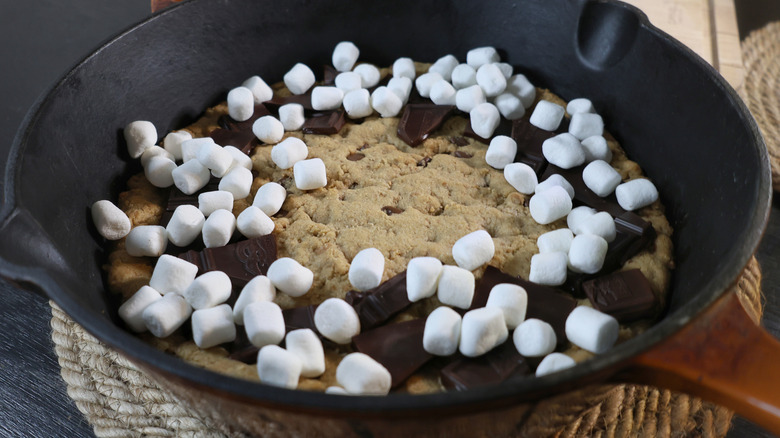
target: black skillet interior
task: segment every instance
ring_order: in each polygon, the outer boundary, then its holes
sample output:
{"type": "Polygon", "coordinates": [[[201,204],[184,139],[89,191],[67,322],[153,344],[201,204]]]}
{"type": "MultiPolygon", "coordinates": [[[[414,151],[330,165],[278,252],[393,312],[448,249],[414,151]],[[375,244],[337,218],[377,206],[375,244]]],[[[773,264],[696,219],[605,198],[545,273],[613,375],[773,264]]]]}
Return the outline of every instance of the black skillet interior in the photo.
{"type": "Polygon", "coordinates": [[[109,344],[158,369],[218,390],[261,401],[274,400],[277,406],[303,405],[329,412],[395,410],[471,405],[490,399],[516,400],[552,391],[561,391],[633,355],[673,332],[723,292],[736,277],[756,247],[767,216],[770,195],[768,161],[758,130],[737,96],[713,70],[691,52],[651,26],[640,12],[621,3],[580,0],[550,2],[546,0],[480,2],[447,0],[359,2],[295,0],[279,2],[192,0],[154,17],[107,44],[66,75],[30,115],[13,145],[5,177],[0,273],[43,290],[81,324],[109,344]],[[664,320],[645,334],[616,348],[612,353],[557,375],[463,393],[425,396],[393,396],[379,399],[341,398],[270,388],[217,375],[182,363],[151,348],[116,326],[115,305],[106,292],[100,267],[105,259],[103,243],[92,227],[87,208],[98,199],[116,200],[127,176],[140,168],[129,159],[121,134],[122,127],[136,119],[152,120],[161,135],[194,120],[207,107],[224,99],[226,91],[254,73],[275,82],[297,61],[316,67],[328,63],[333,46],[341,40],[352,40],[361,48],[361,60],[385,66],[401,55],[428,62],[450,52],[463,60],[468,49],[489,44],[500,48],[505,59],[539,86],[550,88],[564,98],[590,97],[612,133],[657,185],[673,226],[676,264],[670,309],[664,320]]]}

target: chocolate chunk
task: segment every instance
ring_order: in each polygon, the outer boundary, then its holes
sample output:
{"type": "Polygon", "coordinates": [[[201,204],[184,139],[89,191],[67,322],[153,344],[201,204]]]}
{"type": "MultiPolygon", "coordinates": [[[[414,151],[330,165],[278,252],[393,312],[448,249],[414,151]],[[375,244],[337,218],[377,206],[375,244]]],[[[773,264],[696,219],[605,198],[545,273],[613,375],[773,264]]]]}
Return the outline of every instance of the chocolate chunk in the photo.
{"type": "Polygon", "coordinates": [[[529,122],[530,114],[521,118],[514,120],[512,124],[511,137],[516,141],[518,149],[518,156],[514,161],[518,161],[519,156],[524,155],[539,157],[543,157],[542,149],[542,145],[544,141],[556,135],[554,132],[543,130],[533,125],[529,122]]]}
{"type": "Polygon", "coordinates": [[[359,153],[351,153],[353,154],[349,154],[346,158],[350,161],[359,161],[365,158],[365,154],[359,153]]]}
{"type": "MultiPolygon", "coordinates": [[[[247,121],[237,121],[228,115],[221,116],[218,120],[218,124],[221,128],[232,131],[247,131],[252,132],[252,126],[257,119],[270,114],[270,113],[264,104],[255,104],[253,115],[247,121]]],[[[222,145],[218,141],[217,144],[222,145]]]]}
{"type": "Polygon", "coordinates": [[[242,287],[257,275],[265,275],[270,265],[277,257],[276,239],[273,234],[229,244],[223,247],[207,248],[201,251],[188,251],[178,256],[198,266],[199,274],[217,270],[225,272],[231,280],[234,288],[242,287]]]}
{"type": "Polygon", "coordinates": [[[569,314],[577,305],[577,301],[550,287],[536,284],[518,277],[514,277],[504,273],[492,266],[488,266],[476,289],[470,309],[484,307],[491,290],[496,284],[507,283],[519,285],[526,290],[528,297],[528,304],[525,318],[537,318],[550,324],[555,332],[559,346],[568,342],[565,333],[565,322],[569,314]]]}
{"type": "Polygon", "coordinates": [[[335,79],[339,72],[333,67],[329,65],[323,65],[323,76],[322,85],[326,86],[330,86],[335,85],[335,79]]]}
{"type": "Polygon", "coordinates": [[[425,324],[425,318],[413,320],[392,324],[362,332],[351,340],[355,349],[371,357],[380,363],[390,372],[393,387],[397,386],[406,380],[409,376],[432,358],[434,357],[423,349],[423,336],[425,324]]]}
{"type": "Polygon", "coordinates": [[[463,357],[452,362],[441,370],[441,381],[446,388],[460,391],[481,386],[501,383],[510,379],[528,375],[531,371],[526,359],[518,353],[511,338],[502,344],[484,355],[474,358],[463,357]]]}
{"type": "Polygon", "coordinates": [[[459,150],[455,150],[452,155],[457,158],[472,158],[473,156],[473,154],[471,153],[459,150]]]}
{"type": "Polygon", "coordinates": [[[361,301],[369,294],[368,292],[351,290],[345,296],[345,301],[353,307],[357,305],[361,301]]]}
{"type": "Polygon", "coordinates": [[[309,134],[332,135],[337,133],[342,129],[346,122],[345,117],[345,113],[342,109],[330,112],[318,114],[306,119],[302,128],[303,134],[309,134]]]}
{"type": "Polygon", "coordinates": [[[367,143],[362,144],[357,150],[360,151],[364,150],[370,147],[371,146],[367,143]]]}
{"type": "Polygon", "coordinates": [[[236,339],[225,346],[229,354],[227,358],[240,361],[247,364],[255,364],[257,361],[257,356],[260,349],[252,344],[251,343],[246,335],[246,331],[242,326],[238,326],[236,332],[236,339]]]}
{"type": "Polygon", "coordinates": [[[276,182],[282,186],[287,190],[288,190],[292,187],[294,182],[293,178],[288,175],[286,175],[282,177],[277,181],[276,182]]]}
{"type": "Polygon", "coordinates": [[[582,288],[595,309],[613,316],[621,323],[633,321],[639,319],[652,317],[660,304],[658,299],[652,291],[650,283],[638,268],[624,271],[620,271],[584,282],[582,288]]]}
{"type": "Polygon", "coordinates": [[[367,330],[384,324],[391,318],[412,304],[408,299],[406,287],[406,271],[403,271],[392,278],[373,289],[365,291],[365,297],[359,301],[354,307],[359,317],[361,325],[361,330],[367,330]]]}
{"type": "Polygon", "coordinates": [[[420,167],[427,167],[428,163],[430,163],[432,159],[431,157],[424,157],[424,158],[417,162],[416,165],[420,167]]]}
{"type": "Polygon", "coordinates": [[[271,100],[264,102],[264,104],[268,110],[278,115],[278,109],[283,105],[291,103],[294,103],[302,105],[305,111],[314,111],[311,102],[311,89],[305,93],[300,95],[292,95],[284,97],[274,96],[271,100]]]}
{"type": "Polygon", "coordinates": [[[397,134],[402,140],[411,146],[416,146],[420,144],[434,131],[439,128],[450,114],[451,114],[455,107],[451,105],[419,104],[407,104],[398,124],[397,134]]]}
{"type": "Polygon", "coordinates": [[[226,146],[228,145],[236,147],[249,156],[255,146],[260,145],[259,141],[251,129],[244,131],[234,131],[222,128],[216,128],[208,134],[214,141],[216,143],[221,146],[226,146]]]}
{"type": "Polygon", "coordinates": [[[461,136],[451,136],[450,138],[449,136],[449,141],[459,147],[461,147],[465,146],[469,144],[469,141],[465,138],[461,136]]]}
{"type": "Polygon", "coordinates": [[[298,329],[310,329],[317,333],[318,333],[314,321],[314,315],[316,308],[315,304],[307,306],[285,309],[282,312],[287,332],[298,329]]]}
{"type": "Polygon", "coordinates": [[[404,212],[404,210],[393,206],[385,206],[381,208],[382,211],[389,216],[395,214],[399,214],[404,212]]]}
{"type": "Polygon", "coordinates": [[[206,185],[202,189],[191,195],[184,194],[177,187],[173,186],[169,189],[167,202],[160,221],[160,225],[164,227],[168,224],[176,208],[181,205],[191,205],[198,206],[198,197],[200,193],[218,190],[220,179],[218,178],[212,177],[206,185]]]}

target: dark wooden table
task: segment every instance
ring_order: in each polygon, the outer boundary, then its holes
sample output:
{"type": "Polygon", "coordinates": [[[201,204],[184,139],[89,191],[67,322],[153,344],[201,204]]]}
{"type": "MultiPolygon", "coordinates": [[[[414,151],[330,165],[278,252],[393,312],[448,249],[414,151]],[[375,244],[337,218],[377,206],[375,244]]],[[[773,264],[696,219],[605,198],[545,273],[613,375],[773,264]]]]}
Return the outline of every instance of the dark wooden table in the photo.
{"type": "MultiPolygon", "coordinates": [[[[119,3],[100,0],[73,0],[67,1],[39,0],[27,2],[4,0],[0,2],[0,137],[4,143],[10,143],[25,113],[39,95],[75,63],[112,35],[149,15],[149,0],[123,0],[119,3]]],[[[92,430],[66,393],[50,337],[50,309],[46,299],[19,290],[0,279],[0,400],[0,437],[57,436],[78,437],[93,436],[92,430]]],[[[764,326],[780,339],[780,202],[775,200],[770,224],[758,254],[764,276],[763,289],[766,296],[764,326]]],[[[780,19],[780,2],[769,0],[736,0],[741,34],[756,28],[773,17],[780,19]]],[[[729,436],[770,436],[749,422],[737,418],[729,436]]]]}

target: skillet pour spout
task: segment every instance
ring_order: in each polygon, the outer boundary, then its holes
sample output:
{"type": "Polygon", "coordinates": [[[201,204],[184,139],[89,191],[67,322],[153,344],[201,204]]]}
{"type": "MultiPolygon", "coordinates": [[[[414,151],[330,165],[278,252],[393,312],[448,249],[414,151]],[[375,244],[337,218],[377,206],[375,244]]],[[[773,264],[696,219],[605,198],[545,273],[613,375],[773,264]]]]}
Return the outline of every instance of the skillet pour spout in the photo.
{"type": "Polygon", "coordinates": [[[532,419],[533,405],[587,386],[616,380],[645,382],[696,393],[722,403],[780,434],[780,401],[760,385],[779,372],[770,369],[779,345],[740,315],[730,290],[757,247],[769,214],[771,194],[769,160],[757,126],[732,87],[698,56],[653,26],[641,12],[626,4],[608,0],[504,0],[484,4],[461,0],[405,0],[361,2],[291,0],[279,2],[188,0],[124,32],[78,64],[32,109],[7,155],[0,212],[0,275],[44,292],[78,323],[154,377],[162,385],[203,414],[229,423],[233,428],[255,434],[302,435],[328,430],[341,436],[380,436],[413,432],[444,436],[513,435],[532,419]],[[468,49],[491,44],[500,49],[502,57],[539,87],[547,87],[565,99],[590,97],[612,133],[657,186],[674,230],[675,270],[670,287],[671,297],[665,316],[650,330],[605,354],[557,374],[466,391],[416,396],[344,397],[275,388],[208,372],[159,351],[120,328],[116,299],[107,293],[101,268],[107,254],[89,218],[88,207],[98,199],[116,199],[129,175],[140,171],[127,154],[120,130],[132,120],[150,120],[161,134],[182,127],[225,96],[227,91],[254,74],[277,80],[297,61],[312,66],[327,64],[334,45],[348,39],[361,48],[361,58],[376,65],[389,65],[400,56],[429,62],[446,52],[463,59],[468,49]],[[738,380],[715,389],[703,385],[730,379],[718,361],[739,372],[738,380]],[[58,147],[51,147],[51,132],[58,132],[58,147]]]}

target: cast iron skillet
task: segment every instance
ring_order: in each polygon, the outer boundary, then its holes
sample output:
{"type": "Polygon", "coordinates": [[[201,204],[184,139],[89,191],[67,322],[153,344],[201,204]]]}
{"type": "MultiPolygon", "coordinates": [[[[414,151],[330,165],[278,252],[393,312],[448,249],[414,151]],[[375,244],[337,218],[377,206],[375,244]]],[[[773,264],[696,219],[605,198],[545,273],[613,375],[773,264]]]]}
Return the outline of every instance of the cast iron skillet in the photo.
{"type": "MultiPolygon", "coordinates": [[[[623,380],[650,382],[686,390],[724,376],[718,370],[710,377],[694,353],[681,358],[656,360],[658,351],[673,355],[694,347],[684,335],[720,308],[736,313],[723,324],[745,319],[729,290],[758,245],[769,211],[771,193],[768,157],[756,125],[737,95],[711,67],[682,45],[649,24],[642,12],[619,2],[591,0],[470,2],[445,0],[360,2],[291,0],[279,2],[193,0],[146,20],[102,47],[69,72],[30,112],[8,155],[0,214],[0,274],[31,289],[43,291],[86,329],[164,381],[195,389],[205,398],[217,400],[215,411],[236,406],[333,418],[362,419],[423,419],[430,416],[503,409],[596,382],[623,380]],[[92,227],[87,208],[98,199],[116,199],[127,177],[140,169],[128,156],[120,131],[130,120],[151,120],[162,134],[193,121],[205,108],[223,99],[227,90],[254,74],[276,81],[297,61],[316,67],[327,63],[335,43],[351,39],[361,48],[361,59],[385,66],[401,55],[428,61],[451,52],[463,60],[468,49],[484,45],[497,45],[505,59],[539,86],[548,87],[565,99],[588,96],[627,152],[656,183],[674,229],[675,264],[668,312],[654,328],[605,354],[569,370],[549,376],[463,392],[419,396],[395,395],[381,398],[339,397],[279,389],[211,373],[159,352],[119,327],[115,301],[106,293],[100,265],[105,261],[104,243],[92,227]]],[[[780,400],[757,385],[741,382],[735,388],[700,389],[700,393],[732,406],[778,432],[780,400]]],[[[753,376],[768,367],[767,357],[728,362],[742,373],[749,367],[753,376]]],[[[737,331],[748,330],[768,345],[771,340],[748,323],[737,331]]],[[[707,350],[698,358],[719,357],[718,350],[707,350]]],[[[739,345],[722,347],[729,358],[739,345]]],[[[758,346],[738,354],[757,354],[758,346]]]]}

